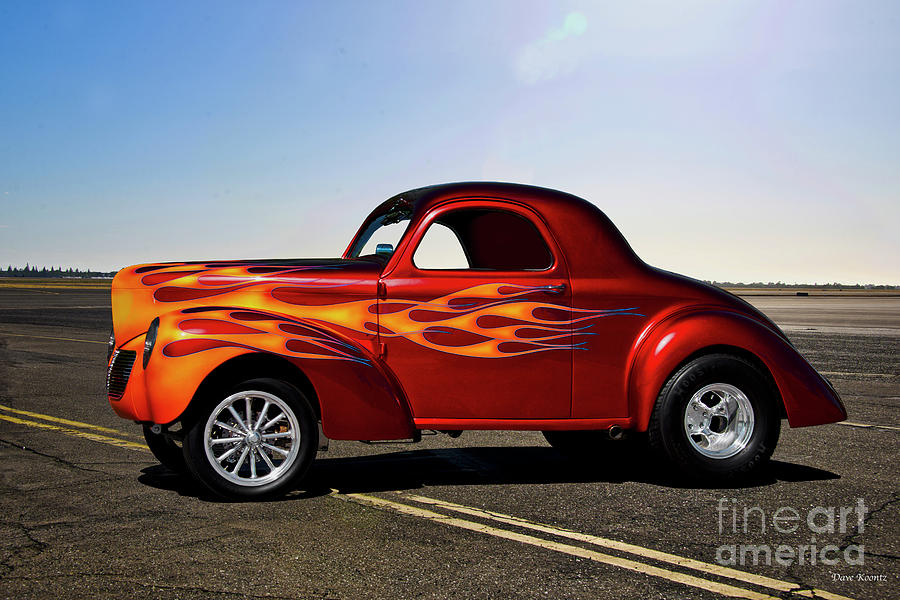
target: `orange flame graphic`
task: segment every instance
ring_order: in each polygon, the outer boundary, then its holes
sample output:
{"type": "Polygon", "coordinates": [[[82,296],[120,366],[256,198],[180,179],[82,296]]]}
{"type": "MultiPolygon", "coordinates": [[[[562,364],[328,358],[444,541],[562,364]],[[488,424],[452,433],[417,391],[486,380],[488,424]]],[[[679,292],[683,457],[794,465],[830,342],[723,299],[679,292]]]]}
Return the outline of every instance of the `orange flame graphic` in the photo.
{"type": "Polygon", "coordinates": [[[577,338],[590,335],[591,320],[614,315],[638,315],[633,308],[609,310],[590,310],[571,308],[530,299],[541,292],[540,288],[502,283],[491,283],[468,288],[428,302],[413,302],[395,299],[378,305],[380,333],[383,337],[402,337],[428,349],[476,358],[500,358],[553,350],[580,348],[586,341],[575,342],[577,338]]]}
{"type": "MultiPolygon", "coordinates": [[[[372,335],[377,332],[382,338],[403,338],[428,349],[451,354],[476,358],[502,358],[547,351],[583,348],[594,320],[611,316],[642,316],[631,308],[600,310],[572,308],[534,300],[542,288],[503,283],[490,283],[467,288],[427,302],[398,299],[376,302],[364,300],[326,305],[304,305],[291,292],[309,292],[307,287],[282,286],[267,290],[273,305],[284,303],[293,305],[285,311],[296,319],[289,319],[257,310],[221,307],[206,309],[199,307],[182,311],[186,318],[178,324],[187,337],[167,344],[164,350],[167,356],[181,356],[219,347],[244,347],[301,358],[323,358],[369,362],[361,352],[338,338],[306,325],[319,323],[327,328],[372,335]]],[[[227,297],[245,287],[239,284],[210,290],[227,297]]],[[[216,283],[234,283],[223,279],[216,283]]]]}

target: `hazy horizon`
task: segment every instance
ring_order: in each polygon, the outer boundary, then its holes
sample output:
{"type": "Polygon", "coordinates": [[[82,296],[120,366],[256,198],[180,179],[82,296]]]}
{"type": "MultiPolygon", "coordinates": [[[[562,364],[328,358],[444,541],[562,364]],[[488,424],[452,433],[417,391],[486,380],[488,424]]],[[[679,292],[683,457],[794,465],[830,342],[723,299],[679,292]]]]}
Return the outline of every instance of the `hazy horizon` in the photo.
{"type": "Polygon", "coordinates": [[[80,1],[0,4],[5,31],[0,44],[0,264],[78,265],[104,271],[142,262],[338,256],[372,207],[396,193],[429,184],[466,180],[516,181],[568,191],[594,203],[612,219],[641,258],[655,266],[705,280],[900,284],[900,35],[900,4],[889,2],[526,2],[255,4],[224,2],[118,4],[80,1]]]}
{"type": "MultiPolygon", "coordinates": [[[[819,282],[804,281],[800,282],[786,282],[778,280],[763,279],[758,281],[735,281],[725,280],[721,281],[711,280],[703,280],[713,284],[726,286],[730,285],[745,286],[759,285],[766,286],[805,287],[844,286],[848,287],[863,286],[894,288],[900,288],[900,283],[894,284],[887,283],[881,284],[866,282],[843,281],[819,282]]],[[[103,275],[116,273],[120,269],[132,265],[126,265],[117,269],[106,271],[86,267],[62,266],[57,265],[52,267],[44,265],[39,266],[28,263],[29,267],[35,267],[39,273],[42,268],[49,270],[54,269],[65,271],[70,269],[83,274],[97,273],[103,275]]],[[[24,269],[26,265],[6,265],[18,269],[24,269]]],[[[7,270],[0,270],[0,277],[6,277],[7,270]]],[[[326,259],[335,257],[305,257],[309,258],[321,258],[326,259]]],[[[217,259],[207,259],[212,262],[217,259]]],[[[62,277],[61,275],[50,277],[62,277]]],[[[251,260],[261,260],[256,258],[251,260]]],[[[19,277],[24,279],[28,277],[19,277]]]]}

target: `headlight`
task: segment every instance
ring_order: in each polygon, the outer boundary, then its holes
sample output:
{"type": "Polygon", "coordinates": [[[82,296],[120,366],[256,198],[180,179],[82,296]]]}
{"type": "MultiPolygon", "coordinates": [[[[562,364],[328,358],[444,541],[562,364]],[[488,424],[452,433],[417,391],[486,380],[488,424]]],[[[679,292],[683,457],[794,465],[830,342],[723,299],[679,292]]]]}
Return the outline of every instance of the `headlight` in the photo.
{"type": "Polygon", "coordinates": [[[146,370],[148,364],[156,341],[159,325],[159,318],[157,317],[152,321],[146,334],[143,355],[143,366],[146,370]]]}
{"type": "Polygon", "coordinates": [[[115,330],[111,329],[108,340],[107,357],[107,362],[109,362],[115,349],[115,338],[114,331],[115,330]]]}

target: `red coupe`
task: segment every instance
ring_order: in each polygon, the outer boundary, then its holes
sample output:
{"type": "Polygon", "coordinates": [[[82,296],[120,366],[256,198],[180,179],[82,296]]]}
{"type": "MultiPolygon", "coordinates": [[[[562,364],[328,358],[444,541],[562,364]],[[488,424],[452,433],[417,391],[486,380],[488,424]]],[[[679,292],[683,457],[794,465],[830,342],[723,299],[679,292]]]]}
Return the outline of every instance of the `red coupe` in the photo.
{"type": "Polygon", "coordinates": [[[234,498],[271,497],[297,484],[327,440],[418,440],[424,429],[456,434],[463,430],[540,430],[555,448],[587,457],[605,440],[643,433],[658,455],[692,476],[710,480],[747,475],[763,466],[775,448],[783,417],[794,427],[841,421],[847,414],[834,388],[804,360],[776,325],[744,301],[710,285],[649,266],[639,259],[610,220],[594,204],[561,192],[515,184],[458,183],[416,189],[386,200],[367,218],[341,258],[194,262],[139,265],[120,270],[112,284],[113,332],[109,339],[108,396],[115,413],[142,424],[149,447],[165,466],[188,471],[218,494],[234,498]]]}

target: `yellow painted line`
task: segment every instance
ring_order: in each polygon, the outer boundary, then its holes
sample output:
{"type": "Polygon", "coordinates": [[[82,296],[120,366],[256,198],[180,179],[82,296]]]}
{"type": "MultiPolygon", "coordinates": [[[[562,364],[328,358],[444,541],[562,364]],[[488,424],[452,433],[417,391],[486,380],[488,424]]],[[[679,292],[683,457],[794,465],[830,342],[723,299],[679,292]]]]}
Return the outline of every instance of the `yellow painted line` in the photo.
{"type": "Polygon", "coordinates": [[[21,419],[3,414],[0,414],[0,420],[4,420],[13,423],[37,428],[50,430],[72,436],[119,447],[145,451],[150,451],[147,445],[130,441],[101,435],[88,432],[35,421],[21,419]]]}
{"type": "Polygon", "coordinates": [[[835,424],[846,426],[858,428],[873,429],[882,429],[889,430],[900,431],[900,427],[880,425],[859,423],[846,421],[842,421],[835,424]]]}
{"type": "Polygon", "coordinates": [[[354,493],[346,494],[334,493],[336,497],[357,503],[416,517],[458,528],[539,547],[652,576],[725,596],[755,600],[776,600],[776,597],[722,583],[716,582],[627,559],[583,548],[494,527],[480,523],[452,517],[417,507],[364,494],[354,493]]]}
{"type": "Polygon", "coordinates": [[[14,408],[0,404],[0,411],[4,411],[35,418],[67,425],[95,430],[122,436],[128,435],[115,429],[100,426],[52,416],[43,414],[14,408]]]}
{"type": "Polygon", "coordinates": [[[88,343],[103,344],[105,345],[109,342],[105,341],[89,340],[69,338],[34,335],[18,334],[0,332],[0,336],[5,336],[20,337],[40,339],[45,339],[63,341],[70,341],[88,343]]]}
{"type": "Polygon", "coordinates": [[[810,597],[818,597],[834,600],[850,600],[845,597],[820,590],[799,590],[796,584],[688,558],[627,543],[539,523],[501,513],[470,507],[413,494],[404,494],[403,497],[414,502],[436,506],[448,510],[571,539],[583,542],[698,571],[784,592],[792,593],[810,597]]]}

